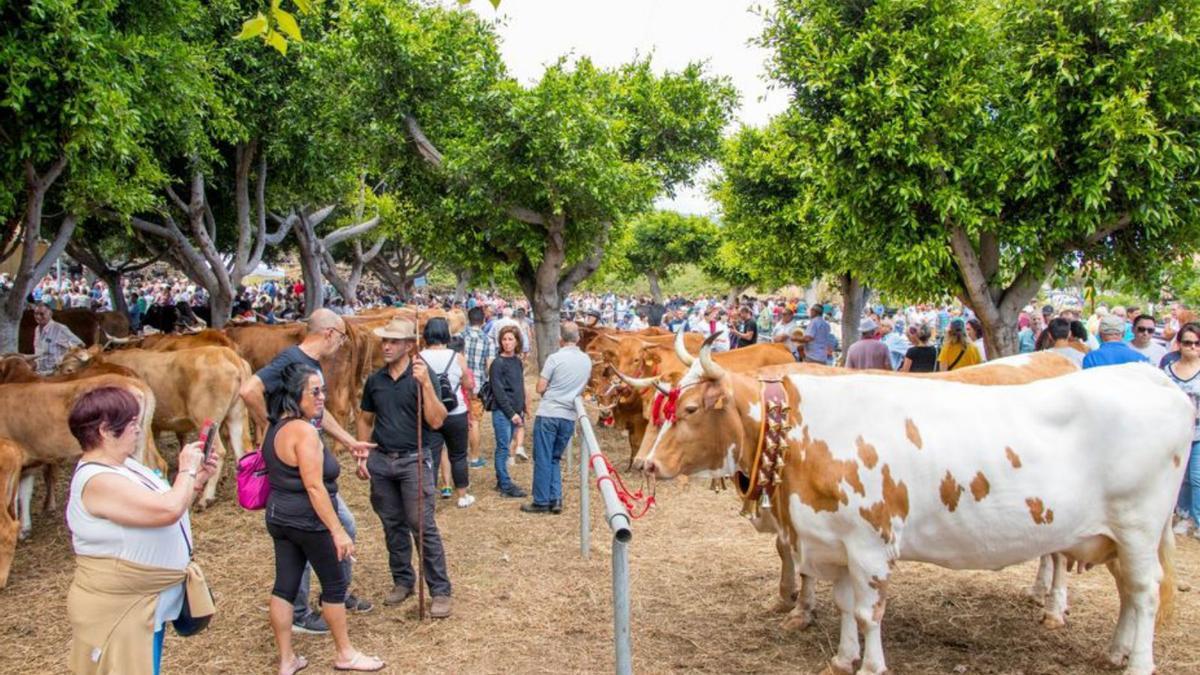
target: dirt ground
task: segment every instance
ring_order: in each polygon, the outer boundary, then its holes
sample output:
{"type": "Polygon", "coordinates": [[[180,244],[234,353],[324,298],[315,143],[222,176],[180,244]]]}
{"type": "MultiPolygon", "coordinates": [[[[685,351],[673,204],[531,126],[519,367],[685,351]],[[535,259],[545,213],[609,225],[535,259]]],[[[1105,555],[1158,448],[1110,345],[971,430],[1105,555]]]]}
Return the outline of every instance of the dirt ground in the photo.
{"type": "MultiPolygon", "coordinates": [[[[574,466],[565,481],[566,512],[559,516],[521,514],[518,502],[497,497],[491,467],[471,472],[477,504],[461,511],[450,500],[439,501],[438,523],[444,537],[454,593],[454,616],[449,620],[416,622],[415,601],[387,609],[379,602],[391,587],[380,525],[369,506],[366,485],[344,470],[341,488],[357,518],[359,534],[354,590],[378,604],[371,614],[351,616],[351,637],[358,647],[389,662],[387,672],[472,673],[612,672],[609,540],[592,480],[592,557],[586,561],[579,557],[578,471],[574,466]]],[[[730,493],[714,493],[703,485],[660,485],[657,508],[635,523],[631,555],[634,670],[641,674],[673,671],[778,673],[819,672],[836,650],[838,621],[827,584],[818,585],[818,622],[803,633],[784,633],[778,625],[782,617],[767,610],[776,594],[778,564],[771,538],[757,533],[737,515],[738,505],[730,493]]],[[[1099,658],[1115,624],[1117,597],[1110,577],[1102,568],[1071,580],[1071,610],[1067,628],[1051,632],[1039,626],[1040,611],[1024,597],[1037,565],[1031,563],[997,572],[954,572],[920,564],[900,564],[891,584],[883,637],[888,663],[893,673],[1099,673],[1099,658]]],[[[242,511],[232,498],[233,482],[226,473],[217,505],[193,518],[197,555],[215,591],[219,613],[208,632],[187,640],[168,633],[163,665],[165,673],[272,673],[276,654],[265,611],[273,576],[272,548],[259,514],[242,511]]],[[[65,615],[65,597],[73,569],[70,540],[60,513],[36,514],[32,538],[19,546],[9,586],[0,592],[0,673],[64,673],[70,632],[65,615]]],[[[1192,629],[1200,618],[1199,590],[1179,593],[1176,621],[1155,640],[1160,673],[1200,673],[1200,637],[1192,629]]],[[[331,672],[332,642],[328,636],[299,635],[298,648],[312,663],[307,672],[331,672]]],[[[1186,588],[1200,579],[1200,544],[1190,538],[1179,545],[1179,581],[1186,588]]],[[[599,430],[600,441],[620,468],[628,445],[616,431],[599,430]]],[[[520,485],[529,486],[531,464],[518,464],[513,473],[520,485]]],[[[491,448],[490,424],[484,424],[485,447],[491,448]]]]}

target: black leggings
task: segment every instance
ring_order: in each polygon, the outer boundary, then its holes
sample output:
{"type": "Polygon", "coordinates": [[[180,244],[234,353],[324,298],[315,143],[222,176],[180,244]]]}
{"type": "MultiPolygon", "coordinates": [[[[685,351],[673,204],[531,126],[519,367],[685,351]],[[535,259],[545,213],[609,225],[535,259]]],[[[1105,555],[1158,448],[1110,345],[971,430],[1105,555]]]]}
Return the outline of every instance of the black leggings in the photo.
{"type": "Polygon", "coordinates": [[[469,447],[469,412],[465,413],[447,416],[442,426],[437,432],[439,439],[432,445],[434,465],[434,475],[437,476],[440,470],[441,447],[445,444],[451,467],[451,471],[454,487],[462,489],[469,487],[468,451],[469,447]]]}
{"type": "Polygon", "coordinates": [[[318,531],[303,530],[267,522],[267,530],[274,542],[276,580],[271,594],[291,604],[295,601],[306,564],[311,564],[318,577],[321,587],[320,600],[322,604],[340,604],[345,602],[347,583],[337,556],[331,533],[326,530],[318,531]]]}

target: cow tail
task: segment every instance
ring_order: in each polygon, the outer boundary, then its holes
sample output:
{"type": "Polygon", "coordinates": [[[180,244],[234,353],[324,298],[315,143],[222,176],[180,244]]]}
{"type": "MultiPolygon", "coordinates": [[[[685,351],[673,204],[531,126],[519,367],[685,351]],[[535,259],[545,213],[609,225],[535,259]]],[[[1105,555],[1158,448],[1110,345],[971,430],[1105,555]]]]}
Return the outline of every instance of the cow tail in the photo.
{"type": "Polygon", "coordinates": [[[158,449],[153,429],[153,420],[156,407],[156,399],[153,392],[147,384],[143,389],[144,399],[144,417],[143,426],[144,442],[141,449],[142,455],[140,462],[148,467],[160,469],[165,479],[169,466],[158,449]]]}
{"type": "Polygon", "coordinates": [[[1174,616],[1176,591],[1175,540],[1171,525],[1171,520],[1169,516],[1159,542],[1158,553],[1159,561],[1162,568],[1162,575],[1159,587],[1159,598],[1158,611],[1156,617],[1156,628],[1161,628],[1171,622],[1174,616]]]}

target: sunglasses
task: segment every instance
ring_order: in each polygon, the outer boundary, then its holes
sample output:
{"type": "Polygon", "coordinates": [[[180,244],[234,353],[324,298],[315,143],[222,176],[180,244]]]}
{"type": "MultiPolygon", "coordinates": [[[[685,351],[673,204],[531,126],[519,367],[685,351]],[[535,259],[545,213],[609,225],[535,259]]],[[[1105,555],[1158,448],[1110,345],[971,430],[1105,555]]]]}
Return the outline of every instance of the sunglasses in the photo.
{"type": "Polygon", "coordinates": [[[1155,329],[1152,325],[1149,327],[1139,327],[1134,330],[1139,333],[1154,333],[1155,329]]]}
{"type": "Polygon", "coordinates": [[[1195,347],[1200,344],[1200,341],[1196,340],[1182,340],[1179,344],[1183,347],[1195,347]]]}
{"type": "Polygon", "coordinates": [[[309,390],[309,392],[313,397],[322,398],[327,395],[327,388],[322,386],[323,387],[315,387],[309,390]]]}

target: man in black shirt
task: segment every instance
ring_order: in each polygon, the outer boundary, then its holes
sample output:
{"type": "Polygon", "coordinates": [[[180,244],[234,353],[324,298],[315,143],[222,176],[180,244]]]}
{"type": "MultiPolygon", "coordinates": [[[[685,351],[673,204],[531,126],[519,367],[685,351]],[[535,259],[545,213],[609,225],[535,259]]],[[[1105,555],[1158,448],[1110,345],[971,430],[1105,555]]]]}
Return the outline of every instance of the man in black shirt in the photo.
{"type": "Polygon", "coordinates": [[[752,309],[747,305],[743,305],[739,311],[737,319],[730,322],[732,335],[735,340],[734,348],[746,347],[757,343],[758,339],[758,331],[757,324],[753,318],[752,309]]]}
{"type": "MultiPolygon", "coordinates": [[[[313,312],[308,321],[306,335],[300,344],[284,350],[242,385],[240,394],[254,422],[260,443],[270,425],[282,417],[283,383],[285,370],[294,364],[301,364],[312,368],[323,375],[320,359],[335,354],[345,342],[346,330],[344,321],[330,310],[320,309],[313,312]]],[[[309,607],[310,570],[306,568],[295,603],[293,628],[298,632],[325,633],[329,630],[324,620],[309,607]]],[[[365,457],[373,443],[359,441],[349,434],[331,414],[327,413],[313,423],[348,448],[357,457],[365,457]]],[[[335,500],[336,514],[353,540],[356,536],[356,524],[352,513],[339,493],[335,500]]],[[[350,593],[346,600],[346,610],[353,612],[367,612],[373,604],[350,593]]],[[[348,589],[352,578],[352,560],[348,558],[341,562],[348,589]]]]}
{"type": "Polygon", "coordinates": [[[374,329],[381,339],[385,366],[368,377],[364,387],[357,429],[360,440],[369,438],[377,445],[366,460],[359,459],[358,477],[370,480],[370,501],[383,526],[394,587],[384,601],[385,606],[399,604],[412,595],[416,581],[412,563],[413,540],[422,532],[424,577],[432,597],[430,615],[435,618],[449,617],[451,588],[442,541],[434,517],[435,483],[430,440],[446,418],[447,412],[422,360],[416,358],[416,330],[411,322],[395,318],[386,327],[374,329]],[[420,475],[423,504],[418,506],[418,471],[420,475]],[[418,449],[418,413],[420,417],[422,439],[418,449]],[[421,398],[421,407],[418,411],[418,390],[421,398]]]}

